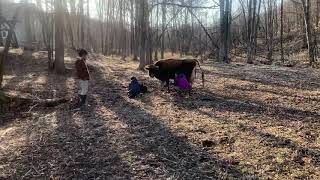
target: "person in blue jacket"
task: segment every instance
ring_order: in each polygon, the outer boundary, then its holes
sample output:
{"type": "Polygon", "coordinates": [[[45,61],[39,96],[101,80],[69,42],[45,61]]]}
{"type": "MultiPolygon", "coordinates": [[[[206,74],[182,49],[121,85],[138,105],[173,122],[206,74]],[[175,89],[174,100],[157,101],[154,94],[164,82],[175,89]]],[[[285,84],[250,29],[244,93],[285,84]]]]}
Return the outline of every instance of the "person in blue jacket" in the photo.
{"type": "Polygon", "coordinates": [[[133,77],[132,76],[131,81],[128,87],[128,96],[129,98],[133,98],[137,97],[140,93],[146,93],[147,91],[147,87],[139,83],[136,77],[133,77]]]}

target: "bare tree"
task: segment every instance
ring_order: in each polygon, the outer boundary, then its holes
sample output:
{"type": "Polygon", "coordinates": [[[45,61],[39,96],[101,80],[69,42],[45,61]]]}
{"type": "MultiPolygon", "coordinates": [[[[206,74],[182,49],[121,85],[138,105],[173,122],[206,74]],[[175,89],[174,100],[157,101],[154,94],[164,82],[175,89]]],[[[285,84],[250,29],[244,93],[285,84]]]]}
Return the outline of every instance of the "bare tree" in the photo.
{"type": "Polygon", "coordinates": [[[232,4],[232,0],[220,0],[220,46],[219,57],[220,61],[224,62],[229,63],[229,58],[230,42],[231,36],[230,38],[231,23],[232,19],[231,14],[232,4]]]}
{"type": "Polygon", "coordinates": [[[282,8],[284,8],[284,4],[283,0],[281,0],[281,7],[280,12],[281,10],[280,14],[281,12],[281,18],[280,16],[281,20],[280,19],[281,23],[280,21],[281,26],[280,24],[281,28],[280,36],[281,50],[281,61],[284,62],[284,52],[283,41],[284,25],[283,21],[284,17],[283,15],[284,11],[283,13],[284,9],[282,8]]]}
{"type": "Polygon", "coordinates": [[[144,67],[152,62],[152,59],[149,58],[151,57],[150,54],[153,54],[149,51],[153,48],[150,48],[151,44],[151,36],[149,28],[149,11],[148,6],[149,8],[148,1],[146,0],[140,0],[136,1],[139,2],[138,5],[139,8],[138,17],[135,17],[138,19],[138,23],[139,35],[140,39],[139,43],[140,59],[140,63],[138,69],[140,70],[144,70],[144,67]]]}
{"type": "Polygon", "coordinates": [[[86,44],[88,49],[91,49],[91,31],[90,20],[91,22],[90,15],[90,4],[89,0],[87,0],[87,40],[86,44]]]}
{"type": "Polygon", "coordinates": [[[167,9],[166,4],[166,0],[163,0],[162,9],[162,32],[161,30],[162,35],[161,38],[162,36],[161,41],[161,59],[165,58],[164,57],[165,49],[165,40],[166,20],[167,12],[166,14],[167,9]]]}
{"type": "Polygon", "coordinates": [[[59,74],[61,74],[65,72],[64,55],[64,15],[63,4],[63,0],[55,0],[55,4],[54,2],[55,8],[55,58],[54,65],[55,71],[59,74]]]}
{"type": "Polygon", "coordinates": [[[274,7],[276,6],[275,3],[277,3],[273,0],[267,0],[269,1],[264,1],[265,9],[265,25],[266,33],[265,31],[266,36],[267,54],[267,58],[270,65],[273,61],[272,57],[273,59],[274,43],[274,31],[276,31],[274,27],[275,25],[275,12],[278,10],[274,7]]]}
{"type": "MultiPolygon", "coordinates": [[[[49,70],[53,70],[54,66],[53,61],[53,27],[54,29],[53,23],[54,19],[52,15],[50,13],[46,13],[44,10],[41,0],[37,0],[37,5],[40,10],[39,13],[39,19],[41,26],[42,37],[43,43],[46,48],[46,49],[48,52],[48,68],[49,70]]],[[[46,9],[49,10],[49,2],[51,5],[51,2],[47,1],[46,0],[45,5],[46,9]]]]}
{"type": "Polygon", "coordinates": [[[305,29],[307,44],[308,45],[309,61],[310,65],[313,65],[315,61],[315,47],[313,43],[313,32],[312,25],[310,21],[311,21],[310,8],[311,4],[310,0],[301,0],[302,6],[303,6],[305,29]]]}
{"type": "Polygon", "coordinates": [[[252,64],[254,59],[256,55],[256,40],[258,31],[258,27],[260,22],[260,16],[261,0],[253,0],[249,0],[249,4],[248,9],[249,7],[248,14],[247,35],[248,40],[247,41],[247,63],[252,64]]]}
{"type": "MultiPolygon", "coordinates": [[[[0,0],[0,27],[1,27],[4,20],[4,19],[2,15],[2,9],[3,5],[2,4],[2,0],[0,0]]],[[[3,42],[2,35],[0,35],[0,46],[3,46],[5,44],[3,42]]]]}

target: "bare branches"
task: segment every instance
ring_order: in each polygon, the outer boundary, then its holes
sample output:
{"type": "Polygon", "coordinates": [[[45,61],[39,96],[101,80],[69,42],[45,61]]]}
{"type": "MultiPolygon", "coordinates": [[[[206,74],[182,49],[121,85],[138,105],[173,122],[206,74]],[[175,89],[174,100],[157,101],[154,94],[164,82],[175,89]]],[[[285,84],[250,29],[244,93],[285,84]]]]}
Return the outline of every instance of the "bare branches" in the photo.
{"type": "Polygon", "coordinates": [[[182,3],[182,4],[167,2],[160,2],[162,3],[157,3],[153,5],[150,9],[151,10],[157,6],[162,5],[175,6],[183,8],[194,9],[215,9],[219,7],[219,5],[218,4],[211,6],[193,6],[182,3]]]}

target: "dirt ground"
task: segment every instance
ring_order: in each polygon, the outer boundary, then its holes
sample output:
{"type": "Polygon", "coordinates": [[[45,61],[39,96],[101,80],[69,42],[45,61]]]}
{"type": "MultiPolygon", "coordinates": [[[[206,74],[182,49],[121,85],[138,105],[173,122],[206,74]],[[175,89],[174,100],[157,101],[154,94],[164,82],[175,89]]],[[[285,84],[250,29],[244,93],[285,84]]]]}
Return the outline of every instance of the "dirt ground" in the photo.
{"type": "MultiPolygon", "coordinates": [[[[98,55],[90,57],[90,68],[92,79],[90,83],[89,108],[84,112],[74,112],[69,110],[74,101],[52,108],[46,108],[34,103],[19,107],[12,106],[8,112],[1,114],[0,133],[0,179],[211,179],[320,179],[320,70],[308,68],[302,69],[255,65],[208,63],[203,64],[206,76],[205,88],[201,88],[201,79],[197,78],[191,97],[182,97],[174,91],[169,93],[160,88],[160,83],[143,72],[136,71],[138,63],[98,55]],[[134,100],[126,97],[126,88],[132,75],[148,86],[150,92],[134,100]]],[[[43,53],[37,53],[32,60],[23,60],[18,56],[7,64],[5,77],[4,90],[34,99],[42,99],[64,97],[75,97],[77,90],[73,67],[74,59],[67,54],[66,63],[68,70],[64,77],[48,73],[46,60],[43,53]]]]}

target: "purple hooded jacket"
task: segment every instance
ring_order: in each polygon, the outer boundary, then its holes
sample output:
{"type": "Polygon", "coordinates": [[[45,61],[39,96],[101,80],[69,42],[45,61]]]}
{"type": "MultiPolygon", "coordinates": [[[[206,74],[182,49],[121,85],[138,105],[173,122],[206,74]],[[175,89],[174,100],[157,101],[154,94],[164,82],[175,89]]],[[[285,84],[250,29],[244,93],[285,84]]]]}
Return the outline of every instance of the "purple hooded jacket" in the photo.
{"type": "Polygon", "coordinates": [[[178,74],[177,76],[176,74],[175,81],[176,86],[182,90],[191,90],[192,88],[191,84],[190,84],[186,78],[187,77],[183,74],[178,74]]]}

